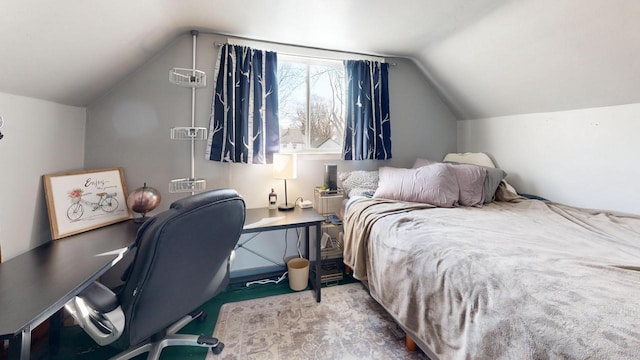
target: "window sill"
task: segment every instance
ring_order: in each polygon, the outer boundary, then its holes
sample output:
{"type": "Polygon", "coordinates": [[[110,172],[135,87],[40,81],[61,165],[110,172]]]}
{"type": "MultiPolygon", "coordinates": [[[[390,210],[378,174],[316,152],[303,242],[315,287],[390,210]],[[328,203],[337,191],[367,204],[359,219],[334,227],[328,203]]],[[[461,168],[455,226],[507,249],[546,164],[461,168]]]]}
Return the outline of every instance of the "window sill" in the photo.
{"type": "Polygon", "coordinates": [[[281,151],[281,153],[286,154],[297,154],[298,158],[302,158],[306,160],[333,160],[335,161],[342,160],[342,153],[335,153],[305,152],[281,151]]]}

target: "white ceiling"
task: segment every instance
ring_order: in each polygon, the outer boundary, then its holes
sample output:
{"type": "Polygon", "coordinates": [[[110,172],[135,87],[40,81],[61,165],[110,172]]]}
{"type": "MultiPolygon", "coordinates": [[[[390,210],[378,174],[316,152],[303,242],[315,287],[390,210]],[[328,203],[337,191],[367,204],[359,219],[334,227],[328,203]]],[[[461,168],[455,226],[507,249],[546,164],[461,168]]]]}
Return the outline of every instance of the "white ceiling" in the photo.
{"type": "Polygon", "coordinates": [[[0,70],[0,91],[77,106],[88,106],[177,37],[192,29],[288,44],[410,58],[415,60],[461,119],[601,106],[640,102],[640,2],[636,0],[320,0],[113,0],[109,1],[73,0],[1,0],[0,5],[0,70]]]}

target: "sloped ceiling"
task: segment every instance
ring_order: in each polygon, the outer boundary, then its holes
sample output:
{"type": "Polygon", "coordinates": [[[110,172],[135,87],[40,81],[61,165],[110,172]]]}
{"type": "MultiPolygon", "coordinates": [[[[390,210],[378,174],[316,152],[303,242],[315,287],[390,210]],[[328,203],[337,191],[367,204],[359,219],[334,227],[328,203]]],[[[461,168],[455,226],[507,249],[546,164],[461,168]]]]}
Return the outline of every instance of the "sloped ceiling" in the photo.
{"type": "Polygon", "coordinates": [[[527,113],[546,112],[636,103],[640,103],[640,0],[532,0],[507,2],[488,15],[440,40],[432,43],[412,54],[420,63],[460,118],[468,119],[527,113]]]}
{"type": "Polygon", "coordinates": [[[313,1],[285,0],[123,0],[101,1],[71,0],[8,0],[0,2],[0,91],[82,107],[88,106],[177,37],[192,29],[280,43],[414,59],[460,119],[604,106],[640,102],[640,3],[636,0],[411,0],[335,0],[313,1]]]}

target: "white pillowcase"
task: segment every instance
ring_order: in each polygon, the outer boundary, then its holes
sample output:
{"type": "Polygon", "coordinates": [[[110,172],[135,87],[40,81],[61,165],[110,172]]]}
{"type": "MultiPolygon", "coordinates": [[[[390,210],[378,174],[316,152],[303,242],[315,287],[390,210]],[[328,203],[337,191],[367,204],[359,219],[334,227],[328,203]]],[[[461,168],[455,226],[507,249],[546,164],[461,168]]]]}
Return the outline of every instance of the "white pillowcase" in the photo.
{"type": "Polygon", "coordinates": [[[449,153],[444,156],[443,162],[453,162],[460,163],[469,164],[487,167],[495,168],[494,163],[488,155],[484,153],[449,153]]]}
{"type": "Polygon", "coordinates": [[[338,177],[344,190],[348,197],[359,196],[359,195],[372,196],[378,187],[378,170],[370,171],[357,170],[355,171],[339,173],[338,177]]]}

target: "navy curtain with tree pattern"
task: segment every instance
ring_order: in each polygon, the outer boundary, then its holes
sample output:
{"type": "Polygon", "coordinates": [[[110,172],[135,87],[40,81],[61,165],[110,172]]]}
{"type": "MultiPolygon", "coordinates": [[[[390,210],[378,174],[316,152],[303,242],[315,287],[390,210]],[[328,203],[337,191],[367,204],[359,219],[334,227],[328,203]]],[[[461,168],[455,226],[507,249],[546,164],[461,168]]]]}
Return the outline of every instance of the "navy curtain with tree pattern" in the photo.
{"type": "Polygon", "coordinates": [[[221,46],[215,72],[216,81],[213,96],[206,157],[212,161],[263,164],[272,163],[272,154],[279,151],[278,91],[277,84],[277,57],[275,52],[269,52],[231,44],[225,44],[221,46]]]}
{"type": "Polygon", "coordinates": [[[388,64],[373,61],[351,60],[345,60],[345,66],[347,85],[347,101],[345,134],[343,152],[343,159],[348,160],[357,160],[374,159],[383,160],[392,158],[391,149],[389,104],[388,79],[388,64]]]}

